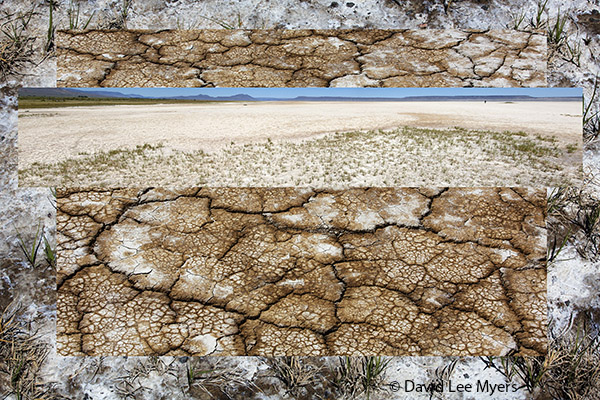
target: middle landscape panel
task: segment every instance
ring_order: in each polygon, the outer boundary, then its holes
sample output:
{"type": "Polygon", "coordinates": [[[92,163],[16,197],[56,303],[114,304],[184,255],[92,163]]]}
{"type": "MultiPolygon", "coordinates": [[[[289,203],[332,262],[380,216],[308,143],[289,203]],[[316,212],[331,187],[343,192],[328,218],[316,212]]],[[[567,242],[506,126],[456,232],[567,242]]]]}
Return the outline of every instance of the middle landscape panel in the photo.
{"type": "Polygon", "coordinates": [[[581,179],[582,135],[581,90],[566,88],[506,88],[502,89],[400,88],[350,88],[158,89],[31,89],[21,89],[19,99],[19,183],[26,186],[121,185],[187,186],[192,185],[229,186],[306,186],[336,188],[363,186],[560,186],[579,184],[581,179]]]}

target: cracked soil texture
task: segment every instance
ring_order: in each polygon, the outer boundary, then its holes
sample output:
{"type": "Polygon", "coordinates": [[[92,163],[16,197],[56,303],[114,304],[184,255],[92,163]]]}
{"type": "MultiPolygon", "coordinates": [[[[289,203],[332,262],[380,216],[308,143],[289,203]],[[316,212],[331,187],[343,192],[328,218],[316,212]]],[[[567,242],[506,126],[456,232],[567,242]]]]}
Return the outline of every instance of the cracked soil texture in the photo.
{"type": "Polygon", "coordinates": [[[524,355],[542,355],[546,350],[546,191],[520,188],[452,188],[448,189],[376,188],[337,191],[296,188],[80,189],[58,189],[57,198],[58,263],[57,344],[60,355],[260,355],[264,356],[379,355],[501,355],[513,350],[524,355]]]}
{"type": "Polygon", "coordinates": [[[375,30],[122,30],[58,31],[56,35],[57,53],[57,85],[64,87],[158,87],[165,86],[188,87],[466,87],[474,86],[497,87],[546,87],[546,70],[547,48],[545,35],[507,30],[483,31],[459,30],[375,30]]]}

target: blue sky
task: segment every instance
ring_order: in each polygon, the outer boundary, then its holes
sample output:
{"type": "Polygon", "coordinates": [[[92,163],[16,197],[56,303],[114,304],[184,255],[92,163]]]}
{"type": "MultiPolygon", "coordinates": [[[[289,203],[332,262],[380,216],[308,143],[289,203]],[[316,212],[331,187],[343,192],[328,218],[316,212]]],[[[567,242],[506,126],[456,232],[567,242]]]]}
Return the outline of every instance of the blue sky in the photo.
{"type": "Polygon", "coordinates": [[[228,96],[238,94],[246,94],[257,97],[292,98],[298,96],[336,96],[359,97],[393,97],[416,96],[445,96],[468,95],[527,95],[537,97],[551,97],[582,96],[582,88],[95,88],[86,90],[100,91],[115,91],[127,94],[134,94],[151,97],[205,94],[212,96],[228,96]]]}

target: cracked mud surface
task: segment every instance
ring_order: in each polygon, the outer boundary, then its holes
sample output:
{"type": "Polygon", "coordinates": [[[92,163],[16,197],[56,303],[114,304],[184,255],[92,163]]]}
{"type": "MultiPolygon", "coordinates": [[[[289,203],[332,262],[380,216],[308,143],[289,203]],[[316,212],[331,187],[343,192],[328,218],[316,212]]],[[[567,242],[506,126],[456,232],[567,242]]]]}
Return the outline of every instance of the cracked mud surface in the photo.
{"type": "Polygon", "coordinates": [[[504,87],[511,86],[540,87],[546,85],[546,37],[541,34],[505,30],[485,31],[449,30],[199,30],[180,31],[122,30],[118,31],[93,30],[84,32],[58,31],[56,36],[57,52],[57,85],[65,87],[139,87],[168,86],[191,87],[400,87],[481,86],[504,87]]]}
{"type": "Polygon", "coordinates": [[[198,188],[182,190],[152,189],[59,189],[57,202],[58,258],[58,352],[63,355],[333,355],[356,354],[407,355],[500,355],[512,350],[531,355],[543,354],[546,348],[545,191],[518,188],[454,189],[398,189],[378,188],[329,191],[294,188],[267,189],[198,188]]]}

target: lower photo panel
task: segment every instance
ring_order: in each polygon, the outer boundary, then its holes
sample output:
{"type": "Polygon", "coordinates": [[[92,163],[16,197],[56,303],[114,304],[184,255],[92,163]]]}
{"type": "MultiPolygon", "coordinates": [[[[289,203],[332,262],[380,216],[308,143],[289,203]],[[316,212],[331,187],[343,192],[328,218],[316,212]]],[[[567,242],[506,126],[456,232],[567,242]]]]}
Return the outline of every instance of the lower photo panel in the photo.
{"type": "Polygon", "coordinates": [[[143,188],[125,189],[65,188],[57,190],[58,292],[57,342],[59,355],[120,356],[127,355],[306,356],[363,355],[410,356],[543,355],[547,349],[546,254],[546,191],[522,188],[368,188],[340,190],[301,188],[143,188]]]}

